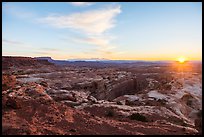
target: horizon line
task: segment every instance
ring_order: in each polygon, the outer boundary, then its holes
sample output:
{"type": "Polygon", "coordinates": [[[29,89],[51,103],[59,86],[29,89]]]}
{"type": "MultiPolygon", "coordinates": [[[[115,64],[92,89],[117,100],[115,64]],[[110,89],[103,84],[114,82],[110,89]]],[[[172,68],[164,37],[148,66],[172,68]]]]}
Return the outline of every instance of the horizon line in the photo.
{"type": "MultiPolygon", "coordinates": [[[[137,61],[152,62],[162,62],[160,61],[165,62],[175,62],[178,60],[153,60],[137,59],[114,59],[98,58],[86,58],[88,59],[84,58],[81,59],[79,58],[62,59],[53,59],[52,57],[48,56],[39,56],[41,57],[37,56],[39,57],[35,56],[37,57],[28,56],[24,56],[8,55],[2,55],[2,57],[21,57],[36,58],[40,58],[40,57],[44,58],[48,57],[46,58],[51,58],[52,60],[65,61],[73,60],[82,61],[91,60],[98,59],[100,60],[94,60],[97,61],[137,61]]],[[[191,59],[193,60],[188,60],[185,62],[196,62],[194,61],[202,62],[202,58],[201,60],[195,60],[191,59]]]]}

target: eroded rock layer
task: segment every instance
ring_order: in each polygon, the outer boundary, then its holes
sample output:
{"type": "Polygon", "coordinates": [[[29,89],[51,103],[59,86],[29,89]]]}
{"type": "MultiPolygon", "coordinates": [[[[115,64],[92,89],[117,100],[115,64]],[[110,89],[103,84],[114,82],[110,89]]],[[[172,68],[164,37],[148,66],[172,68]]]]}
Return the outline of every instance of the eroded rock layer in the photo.
{"type": "Polygon", "coordinates": [[[132,66],[127,68],[111,67],[100,68],[69,66],[70,65],[61,66],[57,66],[46,61],[29,58],[24,58],[6,57],[2,65],[6,67],[3,69],[2,80],[2,134],[20,135],[27,134],[67,135],[102,134],[111,135],[109,134],[151,135],[160,134],[167,135],[202,134],[202,82],[202,72],[196,70],[186,71],[182,75],[173,68],[164,66],[148,66],[132,66]]]}

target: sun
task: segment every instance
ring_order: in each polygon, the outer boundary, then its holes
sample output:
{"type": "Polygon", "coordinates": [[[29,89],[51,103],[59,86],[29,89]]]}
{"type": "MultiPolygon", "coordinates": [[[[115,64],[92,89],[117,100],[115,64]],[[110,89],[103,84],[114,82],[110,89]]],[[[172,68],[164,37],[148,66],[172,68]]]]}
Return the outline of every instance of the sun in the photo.
{"type": "Polygon", "coordinates": [[[178,62],[180,63],[184,63],[186,60],[186,58],[182,56],[178,58],[178,62]]]}

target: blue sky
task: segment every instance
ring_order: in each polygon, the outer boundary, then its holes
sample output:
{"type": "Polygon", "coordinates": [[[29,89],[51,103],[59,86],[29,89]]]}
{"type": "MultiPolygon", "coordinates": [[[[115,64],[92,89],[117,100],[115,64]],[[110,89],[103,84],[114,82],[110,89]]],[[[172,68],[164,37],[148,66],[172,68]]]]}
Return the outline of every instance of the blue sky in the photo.
{"type": "Polygon", "coordinates": [[[97,2],[93,3],[83,2],[58,2],[47,3],[49,2],[17,2],[4,2],[2,5],[2,35],[2,55],[21,56],[28,56],[32,57],[41,56],[50,56],[54,59],[88,58],[99,58],[133,60],[174,60],[180,56],[183,56],[190,60],[202,60],[202,3],[200,2],[195,3],[191,2],[183,3],[165,3],[120,2],[97,2]]]}

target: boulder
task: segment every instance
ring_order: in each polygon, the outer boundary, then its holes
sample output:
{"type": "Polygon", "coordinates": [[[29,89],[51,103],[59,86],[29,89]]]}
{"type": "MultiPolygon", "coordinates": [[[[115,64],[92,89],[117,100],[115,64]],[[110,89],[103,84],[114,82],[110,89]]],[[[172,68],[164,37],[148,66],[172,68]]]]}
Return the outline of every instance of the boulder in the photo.
{"type": "Polygon", "coordinates": [[[16,76],[12,75],[9,75],[6,74],[2,75],[2,89],[3,91],[11,88],[15,87],[16,83],[16,76]]]}
{"type": "Polygon", "coordinates": [[[9,97],[9,95],[6,102],[6,106],[7,108],[20,109],[22,106],[22,102],[20,101],[21,100],[14,97],[9,97]]]}
{"type": "Polygon", "coordinates": [[[63,103],[68,106],[72,107],[77,106],[81,105],[80,104],[79,102],[67,101],[60,101],[63,103]]]}
{"type": "Polygon", "coordinates": [[[44,87],[48,87],[48,86],[47,82],[43,81],[41,81],[40,84],[41,85],[44,87]]]}
{"type": "Polygon", "coordinates": [[[96,98],[92,96],[88,96],[88,98],[86,98],[92,102],[92,103],[96,103],[97,101],[97,99],[96,98]]]}
{"type": "Polygon", "coordinates": [[[196,118],[194,122],[195,124],[195,128],[198,130],[199,134],[202,134],[202,118],[197,118],[197,120],[196,118]]]}
{"type": "Polygon", "coordinates": [[[76,102],[76,98],[73,97],[72,94],[56,94],[58,95],[53,95],[52,98],[56,101],[60,101],[67,100],[71,101],[76,102]]]}

